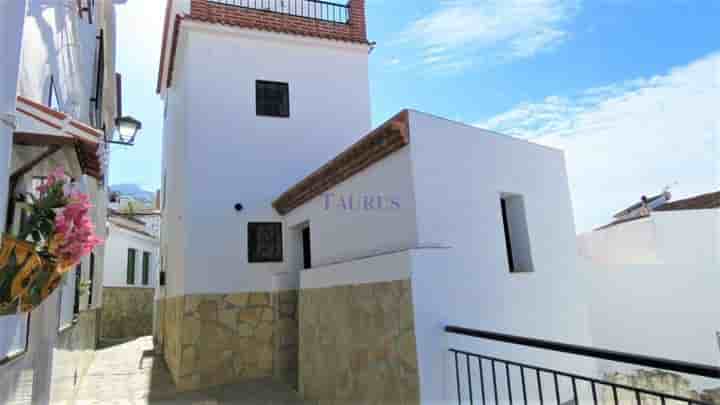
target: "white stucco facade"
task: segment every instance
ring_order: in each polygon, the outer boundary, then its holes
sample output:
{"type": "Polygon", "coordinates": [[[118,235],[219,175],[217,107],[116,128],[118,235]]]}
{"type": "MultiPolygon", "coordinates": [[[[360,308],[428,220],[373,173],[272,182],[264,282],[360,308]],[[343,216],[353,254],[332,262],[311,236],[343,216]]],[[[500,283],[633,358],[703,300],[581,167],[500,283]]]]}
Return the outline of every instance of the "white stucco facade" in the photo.
{"type": "MultiPolygon", "coordinates": [[[[564,156],[560,151],[414,111],[407,112],[409,144],[375,161],[368,166],[348,155],[348,160],[364,167],[322,193],[307,191],[313,197],[281,215],[272,205],[279,196],[370,132],[368,53],[371,46],[210,24],[189,18],[176,23],[177,41],[168,34],[159,85],[166,107],[163,143],[163,171],[161,253],[167,283],[159,299],[193,295],[323,288],[410,279],[412,284],[421,396],[424,402],[453,399],[455,394],[449,371],[448,346],[590,375],[597,370],[592,362],[447,336],[444,326],[455,325],[590,346],[591,342],[583,275],[577,271],[577,249],[564,156]],[[248,223],[273,222],[282,225],[282,259],[268,263],[249,263],[248,223]],[[256,84],[256,80],[287,83],[290,115],[285,118],[261,116],[256,113],[256,84]],[[510,217],[511,227],[527,237],[516,249],[524,273],[510,272],[500,199],[518,196],[510,208],[521,211],[522,218],[510,217]],[[310,227],[310,267],[303,252],[303,229],[310,227]]],[[[188,2],[178,2],[170,15],[187,11],[188,2]]],[[[348,168],[342,165],[331,177],[348,168]]]]}
{"type": "MultiPolygon", "coordinates": [[[[720,365],[720,351],[717,334],[720,330],[720,310],[716,302],[716,290],[720,282],[720,209],[692,209],[673,211],[655,211],[648,217],[583,234],[578,237],[584,275],[594,287],[591,291],[591,322],[594,343],[600,347],[715,366],[720,365]]],[[[697,379],[693,381],[703,388],[713,387],[712,382],[697,379]]],[[[618,369],[618,364],[603,364],[604,371],[618,369]]]]}
{"type": "MultiPolygon", "coordinates": [[[[112,131],[115,114],[115,27],[114,6],[125,0],[95,0],[92,12],[92,25],[88,13],[78,14],[77,2],[62,0],[0,0],[0,7],[0,77],[0,114],[22,115],[16,109],[16,95],[65,113],[74,120],[90,126],[91,102],[97,83],[97,64],[98,34],[103,31],[105,48],[103,61],[106,73],[99,79],[105,95],[99,113],[108,124],[108,131],[112,131]],[[54,97],[50,97],[51,80],[54,85],[54,97]]],[[[18,401],[44,405],[52,401],[51,392],[54,384],[67,384],[84,361],[82,353],[73,353],[59,329],[72,314],[75,294],[73,279],[53,294],[39,307],[32,312],[27,350],[24,354],[8,363],[0,365],[0,403],[18,401]],[[60,369],[56,358],[66,358],[65,364],[60,369]],[[61,306],[60,295],[66,298],[61,306]]],[[[19,191],[31,191],[32,176],[45,176],[57,165],[64,165],[94,205],[90,213],[98,236],[105,239],[106,193],[103,183],[82,173],[74,148],[70,146],[58,151],[22,177],[17,187],[19,191]]],[[[42,125],[36,125],[27,116],[18,118],[16,128],[0,122],[0,158],[6,161],[1,167],[0,195],[6,203],[9,174],[46,150],[41,146],[13,146],[13,129],[19,132],[42,132],[42,125]]],[[[79,310],[83,312],[98,308],[102,300],[103,246],[98,246],[95,251],[91,294],[80,295],[79,310]]],[[[82,280],[90,280],[91,258],[86,256],[81,263],[82,280]]],[[[5,208],[0,215],[4,225],[5,208]]]]}
{"type": "Polygon", "coordinates": [[[272,273],[284,271],[283,264],[247,264],[247,221],[277,221],[279,217],[271,207],[272,200],[288,187],[351,144],[361,134],[368,132],[371,125],[368,76],[368,46],[341,42],[209,25],[190,21],[182,23],[175,61],[172,87],[162,90],[167,107],[163,146],[164,203],[162,240],[168,274],[167,296],[191,294],[254,291],[271,291],[272,273]],[[285,82],[289,84],[290,118],[256,116],[254,83],[258,80],[285,82]],[[237,212],[233,206],[243,204],[243,211],[237,212]]]}
{"type": "Polygon", "coordinates": [[[148,234],[137,232],[118,225],[113,222],[108,222],[108,235],[105,245],[105,264],[104,287],[129,287],[154,289],[157,285],[159,258],[159,240],[148,234]],[[132,284],[128,284],[128,271],[129,249],[133,249],[135,253],[134,279],[132,284]],[[143,283],[143,257],[145,253],[149,254],[148,283],[143,283]]]}
{"type": "Polygon", "coordinates": [[[447,335],[443,327],[451,325],[591,346],[586,290],[582,274],[577,271],[575,233],[563,152],[414,111],[409,111],[410,145],[398,151],[288,214],[285,218],[286,262],[289,275],[300,270],[293,248],[296,227],[309,225],[311,231],[312,269],[299,274],[301,289],[398,280],[410,278],[412,283],[421,394],[423,401],[455,399],[454,370],[447,349],[451,347],[588,375],[596,375],[595,362],[534,351],[515,346],[447,335]],[[507,257],[499,198],[505,194],[522,195],[524,202],[534,272],[511,274],[507,257]],[[327,197],[378,195],[392,196],[400,203],[397,209],[346,210],[336,204],[327,209],[327,197]]]}

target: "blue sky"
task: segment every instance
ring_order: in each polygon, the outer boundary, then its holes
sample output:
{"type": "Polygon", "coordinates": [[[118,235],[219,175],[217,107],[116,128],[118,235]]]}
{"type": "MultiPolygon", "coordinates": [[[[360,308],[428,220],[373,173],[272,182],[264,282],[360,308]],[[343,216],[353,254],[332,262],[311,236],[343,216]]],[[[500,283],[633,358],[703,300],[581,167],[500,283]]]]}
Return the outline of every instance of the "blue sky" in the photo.
{"type": "MultiPolygon", "coordinates": [[[[670,184],[677,199],[718,188],[719,125],[717,107],[720,103],[720,2],[681,0],[428,0],[406,1],[366,0],[370,39],[378,42],[371,59],[370,73],[374,123],[379,123],[403,108],[414,108],[565,150],[576,221],[579,232],[608,221],[610,214],[646,194],[657,193],[670,184]]],[[[124,74],[125,112],[136,116],[144,122],[144,130],[133,148],[113,147],[110,184],[132,182],[152,190],[160,185],[162,106],[154,93],[164,1],[129,0],[128,5],[119,7],[118,70],[124,74]]]]}

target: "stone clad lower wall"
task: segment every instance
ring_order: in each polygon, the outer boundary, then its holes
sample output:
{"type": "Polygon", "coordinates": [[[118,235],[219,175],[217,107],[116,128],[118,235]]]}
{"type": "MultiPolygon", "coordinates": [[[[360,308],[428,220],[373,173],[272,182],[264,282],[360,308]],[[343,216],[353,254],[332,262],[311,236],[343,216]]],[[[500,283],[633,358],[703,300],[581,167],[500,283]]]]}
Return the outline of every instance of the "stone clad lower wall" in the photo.
{"type": "Polygon", "coordinates": [[[272,376],[275,346],[276,309],[277,305],[272,293],[266,292],[213,295],[194,295],[164,299],[160,305],[164,313],[161,317],[162,321],[163,349],[164,357],[178,388],[182,390],[191,390],[224,384],[244,379],[272,376]]]}
{"type": "MultiPolygon", "coordinates": [[[[720,386],[710,389],[701,390],[692,386],[692,382],[685,376],[676,373],[659,370],[648,370],[638,369],[631,372],[612,372],[604,374],[604,379],[613,383],[687,398],[708,403],[720,404],[720,386]]],[[[601,399],[600,404],[614,404],[614,394],[609,387],[600,387],[598,391],[601,399]]],[[[617,390],[618,399],[621,404],[630,404],[637,402],[633,392],[625,390],[617,390]]],[[[644,396],[642,405],[663,405],[661,399],[644,396]]],[[[665,401],[669,403],[678,403],[678,401],[665,401]]]]}
{"type": "Polygon", "coordinates": [[[274,376],[295,389],[297,388],[298,359],[299,341],[298,306],[299,294],[298,290],[288,290],[278,292],[273,295],[277,309],[277,319],[275,331],[275,345],[274,376]]]}
{"type": "Polygon", "coordinates": [[[154,289],[141,288],[106,287],[103,290],[103,300],[101,324],[101,338],[122,339],[152,335],[154,289]]]}
{"type": "Polygon", "coordinates": [[[395,281],[300,290],[300,342],[299,375],[300,391],[304,398],[310,400],[345,401],[379,403],[419,403],[419,383],[411,286],[410,280],[395,281]]]}
{"type": "Polygon", "coordinates": [[[181,331],[184,303],[184,297],[174,297],[158,300],[159,309],[163,312],[161,328],[163,337],[163,344],[162,349],[163,355],[169,370],[175,381],[179,381],[180,377],[181,341],[181,331]]]}

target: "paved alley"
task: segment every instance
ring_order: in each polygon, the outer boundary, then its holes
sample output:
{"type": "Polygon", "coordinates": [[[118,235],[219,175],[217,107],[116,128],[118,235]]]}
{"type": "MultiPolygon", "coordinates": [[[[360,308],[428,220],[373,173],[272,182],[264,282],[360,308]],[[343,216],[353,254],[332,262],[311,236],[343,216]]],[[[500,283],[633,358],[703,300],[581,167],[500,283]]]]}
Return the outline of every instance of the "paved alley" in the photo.
{"type": "Polygon", "coordinates": [[[80,405],[101,404],[105,405],[174,404],[203,405],[238,404],[300,404],[305,402],[298,400],[297,394],[282,384],[267,379],[218,387],[198,392],[186,393],[177,393],[168,370],[160,357],[154,357],[153,350],[152,337],[144,337],[126,343],[109,346],[99,349],[87,375],[82,381],[76,392],[63,393],[60,398],[54,400],[54,404],[80,405]]]}

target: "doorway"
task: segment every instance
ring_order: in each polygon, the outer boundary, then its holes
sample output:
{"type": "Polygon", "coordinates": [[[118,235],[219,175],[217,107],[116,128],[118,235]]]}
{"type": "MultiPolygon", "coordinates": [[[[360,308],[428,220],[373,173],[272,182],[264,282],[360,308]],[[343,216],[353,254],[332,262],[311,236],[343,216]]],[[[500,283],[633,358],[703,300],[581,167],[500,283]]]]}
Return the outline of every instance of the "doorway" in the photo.
{"type": "Polygon", "coordinates": [[[302,230],[302,247],[303,267],[304,271],[312,268],[311,247],[311,240],[310,227],[308,226],[302,230]]]}

